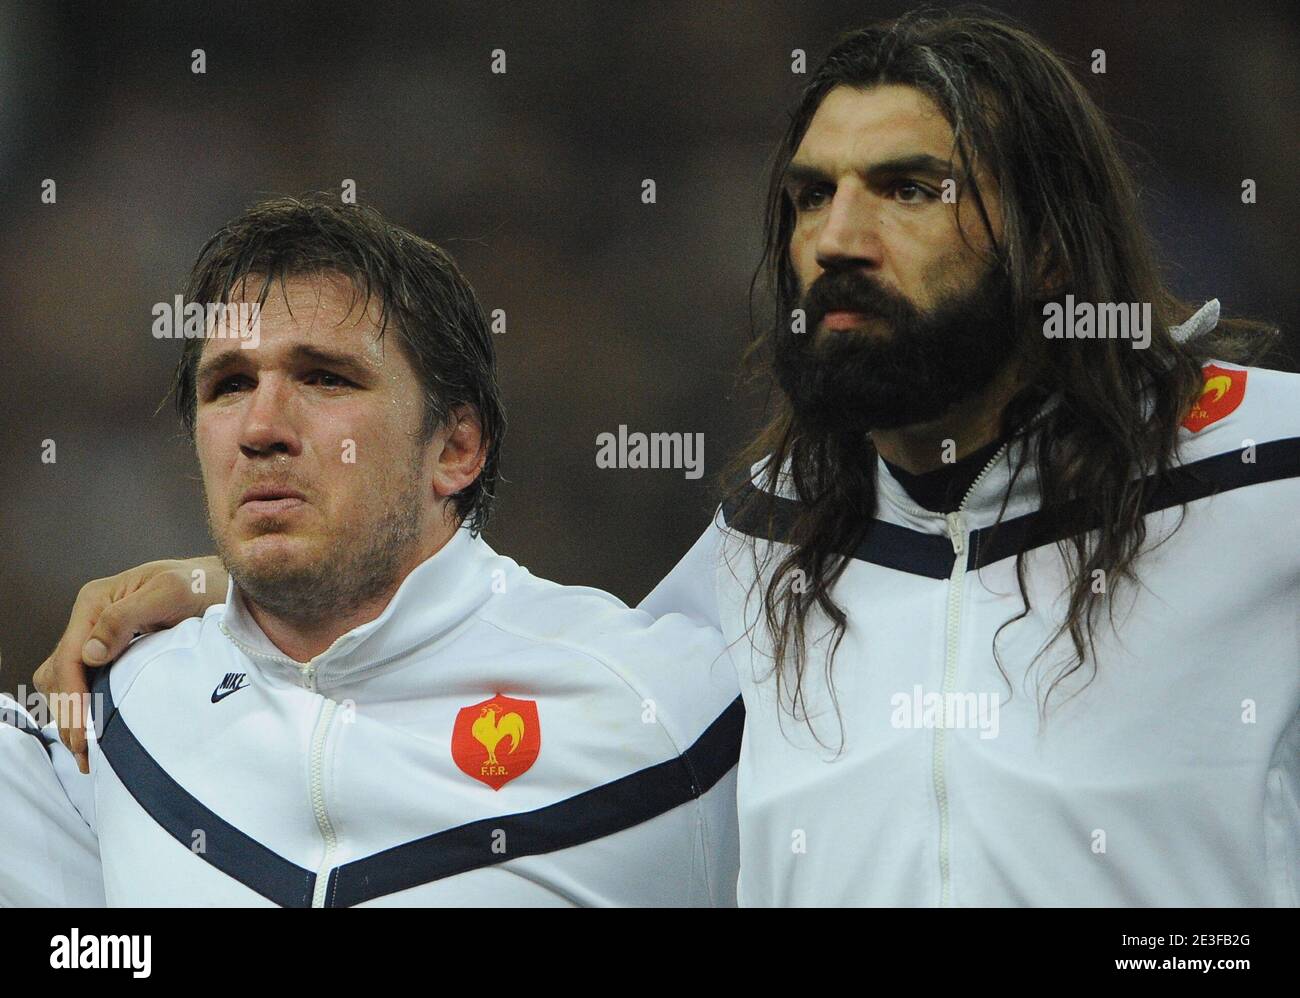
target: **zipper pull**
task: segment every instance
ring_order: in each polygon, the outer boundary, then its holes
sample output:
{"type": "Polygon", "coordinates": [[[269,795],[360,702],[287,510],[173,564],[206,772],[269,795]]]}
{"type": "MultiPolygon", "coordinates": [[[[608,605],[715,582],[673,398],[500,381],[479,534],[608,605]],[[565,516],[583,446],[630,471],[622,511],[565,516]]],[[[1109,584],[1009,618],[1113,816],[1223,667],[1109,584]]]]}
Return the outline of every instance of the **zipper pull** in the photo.
{"type": "Polygon", "coordinates": [[[965,537],[963,520],[960,512],[953,512],[945,515],[947,525],[955,555],[959,556],[963,554],[965,547],[965,537]]]}
{"type": "Polygon", "coordinates": [[[315,675],[316,667],[314,663],[306,666],[302,671],[302,675],[305,688],[311,691],[315,692],[315,675]]]}

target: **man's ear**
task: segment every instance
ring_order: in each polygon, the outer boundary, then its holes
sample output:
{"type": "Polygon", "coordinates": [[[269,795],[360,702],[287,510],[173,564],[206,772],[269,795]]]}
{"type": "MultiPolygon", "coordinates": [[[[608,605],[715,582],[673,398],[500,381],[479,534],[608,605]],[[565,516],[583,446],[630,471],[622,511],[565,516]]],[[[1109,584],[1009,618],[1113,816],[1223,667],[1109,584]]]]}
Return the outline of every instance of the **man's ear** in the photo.
{"type": "Polygon", "coordinates": [[[469,405],[461,405],[453,408],[447,424],[437,430],[432,443],[434,450],[432,484],[436,497],[444,500],[468,487],[477,479],[485,464],[488,442],[484,437],[480,418],[476,409],[469,405]]]}

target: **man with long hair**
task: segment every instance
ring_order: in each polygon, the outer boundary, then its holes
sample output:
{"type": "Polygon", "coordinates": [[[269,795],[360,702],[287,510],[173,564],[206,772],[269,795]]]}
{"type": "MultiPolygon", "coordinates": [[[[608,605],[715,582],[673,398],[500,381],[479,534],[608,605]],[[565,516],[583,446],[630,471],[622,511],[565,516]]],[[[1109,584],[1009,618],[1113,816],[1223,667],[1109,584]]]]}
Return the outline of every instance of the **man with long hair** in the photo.
{"type": "Polygon", "coordinates": [[[781,145],[768,201],[765,263],[776,308],[757,352],[779,390],[772,417],[741,462],[746,470],[713,526],[642,607],[685,610],[719,625],[730,645],[748,712],[739,786],[742,904],[1261,905],[1300,903],[1300,535],[1300,378],[1243,366],[1271,343],[1270,329],[1179,303],[1161,282],[1132,183],[1104,118],[1058,58],[1030,34],[1000,20],[967,14],[911,17],[843,37],[810,80],[781,145]]]}
{"type": "MultiPolygon", "coordinates": [[[[657,615],[679,610],[722,631],[747,708],[738,784],[742,905],[1294,905],[1300,902],[1300,551],[1293,514],[1300,506],[1300,378],[1254,366],[1276,335],[1264,324],[1220,318],[1217,300],[1197,309],[1168,291],[1139,216],[1137,192],[1108,123],[1060,59],[1027,31],[980,11],[913,15],[845,35],[811,77],[779,149],[767,202],[765,270],[775,308],[752,354],[774,388],[772,417],[739,462],[744,472],[699,542],[641,606],[657,615]]],[[[75,676],[87,636],[116,649],[129,633],[196,609],[167,570],[124,602],[101,590],[102,627],[83,612],[44,672],[75,676]]]]}

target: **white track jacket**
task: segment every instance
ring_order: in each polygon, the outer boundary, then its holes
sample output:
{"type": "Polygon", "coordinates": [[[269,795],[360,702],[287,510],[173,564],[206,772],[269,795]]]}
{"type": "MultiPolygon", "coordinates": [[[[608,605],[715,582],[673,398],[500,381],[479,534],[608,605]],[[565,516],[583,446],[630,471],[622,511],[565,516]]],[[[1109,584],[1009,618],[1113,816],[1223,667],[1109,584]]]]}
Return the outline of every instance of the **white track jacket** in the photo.
{"type": "MultiPolygon", "coordinates": [[[[769,639],[760,621],[752,544],[779,557],[790,548],[760,524],[740,522],[729,504],[671,574],[641,604],[654,615],[678,611],[722,629],[747,710],[739,769],[740,905],[1007,906],[1294,906],[1300,903],[1300,375],[1215,363],[1205,368],[1205,391],[1181,432],[1181,464],[1162,483],[1146,514],[1149,544],[1169,534],[1185,501],[1187,518],[1170,540],[1138,558],[1140,586],[1114,587],[1098,628],[1095,677],[1087,664],[1060,684],[1040,725],[1039,703],[1070,649],[1067,637],[1030,672],[1030,662],[1062,619],[1067,576],[1054,542],[1088,525],[1041,509],[1032,469],[1009,486],[1016,455],[1005,450],[991,461],[957,513],[945,516],[918,509],[880,461],[877,520],[832,593],[849,620],[828,686],[825,641],[815,644],[802,681],[809,721],[792,719],[788,699],[778,708],[769,639]],[[1006,680],[993,657],[994,633],[1022,609],[1014,566],[1019,551],[1026,551],[1031,613],[1003,630],[998,646],[1006,680]],[[1009,487],[1008,509],[998,530],[992,528],[1009,487]]],[[[826,617],[809,617],[810,639],[826,633],[826,617]]]]}
{"type": "MultiPolygon", "coordinates": [[[[380,617],[347,633],[305,666],[284,657],[256,626],[232,584],[226,604],[164,632],[142,638],[95,681],[89,777],[71,776],[68,789],[97,833],[107,903],[130,906],[372,906],[733,905],[736,875],[735,772],[743,714],[717,632],[677,616],[656,620],[596,590],[564,587],[538,579],[462,529],[445,547],[411,573],[380,617]]],[[[27,897],[0,880],[0,901],[27,897]]]]}

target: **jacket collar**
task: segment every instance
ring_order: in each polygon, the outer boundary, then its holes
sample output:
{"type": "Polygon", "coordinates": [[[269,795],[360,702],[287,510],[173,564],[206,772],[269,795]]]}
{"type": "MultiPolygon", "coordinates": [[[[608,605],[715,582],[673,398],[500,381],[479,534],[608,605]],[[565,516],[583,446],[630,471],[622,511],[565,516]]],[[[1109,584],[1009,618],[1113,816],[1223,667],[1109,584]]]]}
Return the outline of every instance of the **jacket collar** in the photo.
{"type": "MultiPolygon", "coordinates": [[[[976,529],[993,525],[999,518],[1008,519],[1035,511],[1038,507],[1038,483],[1034,460],[1028,460],[1018,474],[1013,473],[1026,448],[1033,446],[1034,433],[1018,435],[1002,447],[989,461],[968,492],[959,510],[964,529],[976,529]],[[1001,509],[1006,498],[1006,510],[1001,509]]],[[[924,532],[940,534],[948,531],[948,516],[923,509],[916,504],[882,458],[876,455],[877,468],[878,518],[924,532]]],[[[1060,402],[1054,395],[1047,400],[1030,422],[1037,423],[1060,402]]]]}
{"type": "Polygon", "coordinates": [[[465,622],[492,594],[490,564],[497,556],[485,541],[461,527],[441,549],[409,573],[380,616],[341,635],[327,649],[304,664],[285,656],[268,638],[250,614],[233,578],[230,582],[220,628],[227,638],[256,664],[318,689],[361,677],[436,642],[465,622]]]}
{"type": "MultiPolygon", "coordinates": [[[[1035,433],[1018,435],[992,458],[981,475],[972,486],[960,511],[965,529],[977,529],[991,526],[1000,518],[1006,520],[1036,511],[1040,506],[1037,470],[1031,455],[1018,475],[1013,474],[1026,449],[1035,445],[1035,433]],[[1001,511],[1005,497],[1007,509],[1001,511]]],[[[877,456],[878,517],[927,533],[945,533],[949,527],[945,515],[919,508],[890,471],[881,457],[877,456]]],[[[1185,322],[1170,328],[1172,336],[1181,343],[1213,330],[1219,321],[1220,302],[1212,298],[1185,322]]],[[[1060,396],[1051,396],[1031,418],[1031,425],[1038,422],[1060,403],[1060,396]]]]}

